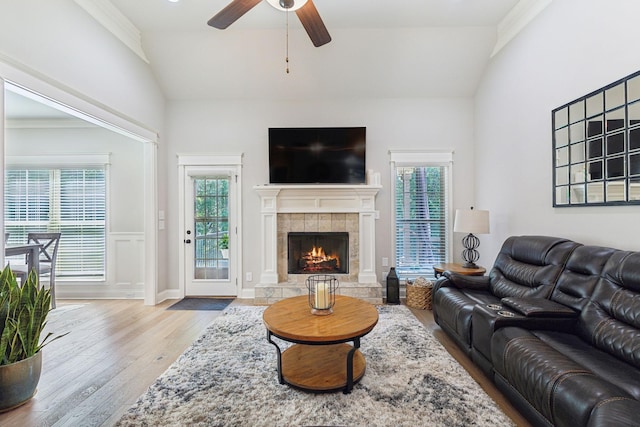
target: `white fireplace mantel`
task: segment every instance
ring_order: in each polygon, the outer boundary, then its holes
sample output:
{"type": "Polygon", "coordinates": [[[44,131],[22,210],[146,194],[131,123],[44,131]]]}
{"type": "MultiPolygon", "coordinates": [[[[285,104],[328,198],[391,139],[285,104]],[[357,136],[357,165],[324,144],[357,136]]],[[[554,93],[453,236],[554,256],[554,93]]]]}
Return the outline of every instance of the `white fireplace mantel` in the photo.
{"type": "Polygon", "coordinates": [[[260,281],[261,285],[277,284],[278,280],[277,243],[277,214],[282,213],[359,213],[359,260],[358,283],[373,283],[377,281],[375,270],[375,220],[379,215],[375,208],[375,197],[382,187],[378,185],[276,185],[270,184],[253,187],[261,199],[261,252],[262,256],[260,281]]]}

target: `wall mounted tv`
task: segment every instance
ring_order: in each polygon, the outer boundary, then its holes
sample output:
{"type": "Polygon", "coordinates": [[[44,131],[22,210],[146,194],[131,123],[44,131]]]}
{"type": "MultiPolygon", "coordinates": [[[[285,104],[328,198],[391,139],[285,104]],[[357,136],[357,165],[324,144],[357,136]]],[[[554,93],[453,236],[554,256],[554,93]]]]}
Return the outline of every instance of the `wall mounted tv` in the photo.
{"type": "Polygon", "coordinates": [[[365,155],[366,133],[366,127],[336,127],[331,128],[269,128],[269,183],[276,184],[364,184],[366,180],[365,155]]]}

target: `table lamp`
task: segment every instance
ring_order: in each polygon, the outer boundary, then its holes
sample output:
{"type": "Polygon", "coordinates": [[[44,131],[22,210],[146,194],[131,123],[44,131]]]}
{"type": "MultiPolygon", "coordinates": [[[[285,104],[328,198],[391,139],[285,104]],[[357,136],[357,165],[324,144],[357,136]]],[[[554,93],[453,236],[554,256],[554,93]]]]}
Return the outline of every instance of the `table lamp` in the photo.
{"type": "Polygon", "coordinates": [[[489,219],[489,211],[485,210],[474,210],[472,206],[469,210],[465,210],[457,209],[455,214],[454,227],[454,232],[468,233],[462,241],[464,248],[462,255],[464,262],[463,268],[477,268],[476,262],[479,258],[479,253],[476,249],[480,246],[480,240],[473,234],[489,234],[490,230],[489,219]]]}

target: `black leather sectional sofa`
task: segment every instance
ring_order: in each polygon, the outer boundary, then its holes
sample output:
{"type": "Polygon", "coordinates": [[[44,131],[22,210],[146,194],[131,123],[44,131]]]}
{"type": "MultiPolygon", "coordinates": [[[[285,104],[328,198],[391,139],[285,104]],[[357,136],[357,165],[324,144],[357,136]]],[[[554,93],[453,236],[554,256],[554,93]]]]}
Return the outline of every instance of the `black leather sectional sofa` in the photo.
{"type": "Polygon", "coordinates": [[[433,292],[433,311],[436,322],[474,361],[532,424],[542,426],[640,426],[640,253],[595,246],[586,246],[566,239],[543,236],[515,236],[506,240],[488,276],[465,276],[447,272],[436,282],[433,292]]]}

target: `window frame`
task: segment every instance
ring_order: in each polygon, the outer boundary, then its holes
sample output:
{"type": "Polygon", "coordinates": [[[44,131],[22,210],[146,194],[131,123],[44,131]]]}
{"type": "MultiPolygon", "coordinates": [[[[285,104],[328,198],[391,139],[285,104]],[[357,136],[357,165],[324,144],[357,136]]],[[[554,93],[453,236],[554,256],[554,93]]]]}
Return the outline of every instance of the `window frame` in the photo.
{"type": "MultiPolygon", "coordinates": [[[[452,258],[453,234],[453,224],[452,220],[453,212],[453,151],[397,150],[390,150],[390,182],[391,196],[390,211],[391,225],[390,232],[392,245],[391,245],[393,265],[397,270],[396,233],[397,222],[396,213],[396,178],[397,168],[402,167],[445,167],[445,186],[446,190],[445,199],[447,202],[445,217],[445,262],[449,262],[452,258]]],[[[402,278],[413,278],[422,274],[408,275],[404,274],[402,278]]],[[[433,277],[433,272],[429,272],[429,277],[433,277]]]]}

